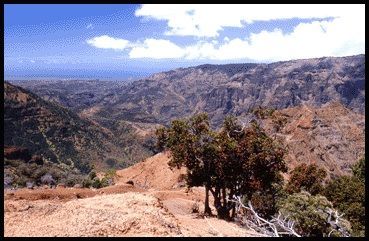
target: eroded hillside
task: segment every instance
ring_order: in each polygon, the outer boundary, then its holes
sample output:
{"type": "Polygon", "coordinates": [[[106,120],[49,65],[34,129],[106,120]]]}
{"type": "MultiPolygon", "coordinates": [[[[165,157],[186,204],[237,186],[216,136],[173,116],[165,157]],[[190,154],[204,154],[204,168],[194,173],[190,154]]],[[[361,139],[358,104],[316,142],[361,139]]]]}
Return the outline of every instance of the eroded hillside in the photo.
{"type": "Polygon", "coordinates": [[[129,143],[123,141],[127,139],[118,140],[111,131],[92,121],[80,118],[77,114],[57,104],[46,101],[34,94],[17,86],[4,82],[4,145],[25,147],[29,149],[31,153],[42,156],[45,160],[57,163],[63,163],[74,166],[82,170],[88,165],[93,164],[98,168],[109,167],[109,158],[116,161],[112,164],[117,167],[126,165],[135,161],[144,159],[152,153],[136,143],[139,139],[134,130],[127,125],[116,127],[122,129],[122,131],[130,141],[129,143]]]}
{"type": "Polygon", "coordinates": [[[290,169],[301,163],[316,163],[320,166],[325,168],[327,172],[331,174],[331,178],[336,175],[350,174],[352,164],[365,155],[365,116],[350,110],[337,102],[328,103],[320,108],[305,105],[281,110],[274,112],[272,118],[265,118],[262,122],[269,135],[278,139],[287,146],[288,152],[286,159],[290,169]],[[282,125],[278,125],[278,120],[284,120],[282,125]]]}

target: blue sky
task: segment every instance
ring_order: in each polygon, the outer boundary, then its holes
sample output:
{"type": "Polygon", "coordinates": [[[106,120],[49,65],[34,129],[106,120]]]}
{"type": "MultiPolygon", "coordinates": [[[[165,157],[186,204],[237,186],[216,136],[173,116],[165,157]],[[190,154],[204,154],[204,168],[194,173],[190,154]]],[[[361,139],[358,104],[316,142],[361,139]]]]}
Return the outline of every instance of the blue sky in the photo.
{"type": "Polygon", "coordinates": [[[60,77],[65,78],[107,78],[122,79],[143,77],[155,72],[207,63],[266,62],[328,56],[343,56],[365,53],[365,5],[310,5],[304,6],[288,5],[186,5],[78,4],[69,5],[65,4],[6,4],[4,11],[4,69],[6,78],[60,77]]]}

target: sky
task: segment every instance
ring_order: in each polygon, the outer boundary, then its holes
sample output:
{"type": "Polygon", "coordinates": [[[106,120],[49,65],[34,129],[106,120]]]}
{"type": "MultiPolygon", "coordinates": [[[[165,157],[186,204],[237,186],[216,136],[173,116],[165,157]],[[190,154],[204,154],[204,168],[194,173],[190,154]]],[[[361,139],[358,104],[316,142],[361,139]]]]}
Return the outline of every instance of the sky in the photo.
{"type": "Polygon", "coordinates": [[[172,69],[209,63],[214,64],[239,63],[266,63],[296,59],[332,56],[347,56],[365,53],[365,4],[347,5],[270,5],[228,4],[223,5],[211,4],[182,4],[29,4],[4,4],[4,64],[5,78],[11,79],[22,78],[65,78],[120,79],[125,80],[145,77],[153,73],[172,69]]]}

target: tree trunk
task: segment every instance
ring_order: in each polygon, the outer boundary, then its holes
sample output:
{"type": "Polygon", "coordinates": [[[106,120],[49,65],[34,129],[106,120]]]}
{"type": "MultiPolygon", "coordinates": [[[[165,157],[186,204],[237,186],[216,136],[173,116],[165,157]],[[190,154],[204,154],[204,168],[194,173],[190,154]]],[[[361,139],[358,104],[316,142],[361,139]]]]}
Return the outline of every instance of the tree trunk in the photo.
{"type": "Polygon", "coordinates": [[[232,207],[231,219],[233,220],[235,217],[235,206],[232,207]]]}
{"type": "Polygon", "coordinates": [[[226,197],[226,189],[224,188],[223,187],[220,191],[219,195],[219,199],[218,201],[219,205],[217,205],[217,210],[218,218],[226,220],[230,220],[230,211],[227,206],[226,197]]]}
{"type": "MultiPolygon", "coordinates": [[[[232,207],[231,218],[231,220],[233,220],[235,216],[235,203],[233,202],[229,201],[228,204],[229,205],[232,207]]],[[[230,200],[233,199],[234,191],[232,188],[230,191],[229,198],[229,200],[230,200]]]]}
{"type": "Polygon", "coordinates": [[[222,189],[219,187],[215,187],[215,190],[209,189],[211,192],[214,198],[214,205],[217,211],[217,216],[219,219],[230,220],[229,213],[230,210],[228,210],[225,203],[224,202],[222,206],[222,200],[224,200],[222,196],[222,189]]]}
{"type": "Polygon", "coordinates": [[[205,197],[205,207],[204,214],[211,215],[212,215],[210,206],[209,205],[209,188],[207,184],[205,187],[206,196],[205,197]]]}

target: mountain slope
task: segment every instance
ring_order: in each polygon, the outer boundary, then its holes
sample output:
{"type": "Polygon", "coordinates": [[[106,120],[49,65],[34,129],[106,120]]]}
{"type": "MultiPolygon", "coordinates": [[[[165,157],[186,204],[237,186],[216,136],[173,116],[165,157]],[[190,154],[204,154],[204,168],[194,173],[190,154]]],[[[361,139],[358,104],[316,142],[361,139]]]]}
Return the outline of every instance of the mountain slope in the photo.
{"type": "Polygon", "coordinates": [[[242,116],[252,109],[258,106],[265,106],[280,109],[306,104],[318,107],[330,101],[339,101],[345,106],[357,112],[364,114],[365,104],[365,55],[335,58],[331,57],[315,59],[297,60],[267,64],[241,64],[219,65],[205,65],[187,68],[182,68],[166,72],[155,74],[149,78],[136,81],[128,85],[120,87],[118,91],[108,94],[92,107],[96,110],[94,115],[104,117],[109,116],[114,119],[163,124],[168,123],[171,119],[188,116],[194,113],[204,111],[208,112],[214,124],[219,125],[226,114],[242,116]]]}
{"type": "Polygon", "coordinates": [[[365,114],[365,54],[345,57],[330,57],[296,60],[266,64],[248,64],[202,65],[194,67],[182,68],[155,74],[147,78],[126,84],[110,81],[33,81],[18,82],[20,85],[33,91],[45,99],[54,101],[79,113],[93,113],[89,116],[97,121],[104,117],[112,120],[124,120],[133,122],[146,123],[167,124],[174,118],[185,117],[201,111],[208,112],[214,124],[219,125],[226,114],[232,114],[243,117],[250,110],[258,106],[265,106],[279,109],[306,104],[318,107],[330,101],[339,101],[346,107],[360,113],[365,114]]]}
{"type": "Polygon", "coordinates": [[[286,145],[288,149],[288,153],[286,159],[290,170],[300,163],[316,163],[320,166],[326,169],[327,173],[332,177],[339,175],[351,173],[351,166],[360,158],[364,156],[365,150],[365,116],[350,110],[337,102],[333,102],[326,104],[319,108],[309,106],[305,106],[282,109],[273,113],[273,117],[262,120],[262,124],[269,135],[276,138],[286,145]],[[283,123],[278,129],[278,119],[283,123]]]}
{"type": "MultiPolygon", "coordinates": [[[[137,137],[133,130],[127,127],[127,136],[133,140],[130,145],[125,145],[119,140],[117,140],[111,132],[92,122],[81,118],[73,112],[53,103],[44,100],[32,93],[14,85],[4,82],[4,144],[12,146],[20,146],[28,148],[31,153],[38,154],[52,162],[59,162],[73,165],[82,170],[86,169],[89,164],[93,164],[98,168],[104,168],[108,167],[107,162],[112,158],[122,166],[124,166],[133,161],[131,157],[133,155],[136,159],[148,157],[151,153],[137,144],[137,137]]],[[[116,166],[120,165],[116,162],[116,166]]]]}
{"type": "Polygon", "coordinates": [[[56,103],[72,110],[77,113],[85,109],[92,107],[97,103],[108,93],[113,93],[126,84],[125,82],[121,81],[86,80],[32,80],[28,81],[24,80],[25,81],[12,81],[13,84],[27,89],[41,97],[45,100],[56,103]]]}

